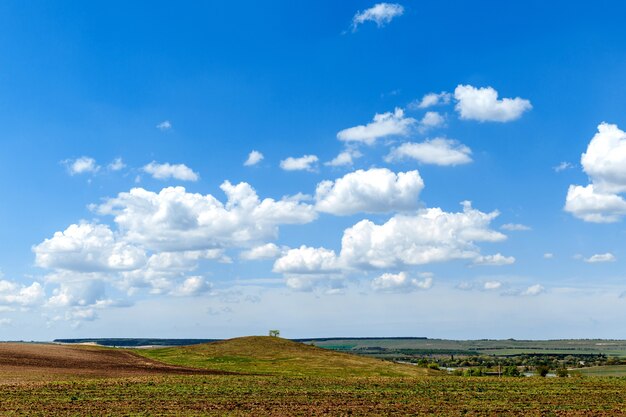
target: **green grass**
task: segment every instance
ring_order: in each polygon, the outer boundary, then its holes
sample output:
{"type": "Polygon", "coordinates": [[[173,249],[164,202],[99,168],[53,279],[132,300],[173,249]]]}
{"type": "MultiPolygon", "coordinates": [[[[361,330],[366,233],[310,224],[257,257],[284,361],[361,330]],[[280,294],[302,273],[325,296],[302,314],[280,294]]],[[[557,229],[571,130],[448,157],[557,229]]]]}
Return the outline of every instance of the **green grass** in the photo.
{"type": "Polygon", "coordinates": [[[578,373],[584,376],[609,377],[626,377],[626,365],[607,365],[605,366],[600,366],[584,368],[577,369],[572,371],[573,372],[578,373]]]}
{"type": "Polygon", "coordinates": [[[132,351],[141,355],[170,364],[199,368],[219,370],[249,374],[264,374],[298,376],[421,376],[435,374],[439,372],[404,364],[399,364],[356,355],[337,352],[279,338],[272,337],[252,336],[232,339],[218,342],[182,347],[146,349],[132,351]]]}

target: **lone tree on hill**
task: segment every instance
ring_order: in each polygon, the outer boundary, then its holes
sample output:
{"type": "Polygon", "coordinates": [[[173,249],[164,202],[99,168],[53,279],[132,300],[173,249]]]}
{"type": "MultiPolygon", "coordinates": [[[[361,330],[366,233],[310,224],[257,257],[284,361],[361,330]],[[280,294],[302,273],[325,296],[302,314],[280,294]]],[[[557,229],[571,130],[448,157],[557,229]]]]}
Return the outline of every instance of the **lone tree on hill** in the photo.
{"type": "Polygon", "coordinates": [[[280,335],[280,331],[278,330],[269,330],[269,336],[272,337],[279,337],[280,335]]]}

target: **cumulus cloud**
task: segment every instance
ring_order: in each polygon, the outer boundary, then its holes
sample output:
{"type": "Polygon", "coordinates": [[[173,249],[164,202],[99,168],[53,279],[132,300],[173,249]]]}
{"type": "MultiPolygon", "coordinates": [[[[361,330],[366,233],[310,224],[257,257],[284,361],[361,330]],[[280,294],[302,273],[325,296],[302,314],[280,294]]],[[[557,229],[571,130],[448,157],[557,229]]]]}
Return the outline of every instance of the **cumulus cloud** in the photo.
{"type": "Polygon", "coordinates": [[[241,252],[240,258],[244,260],[255,260],[270,259],[274,259],[281,255],[282,251],[280,247],[273,243],[268,243],[262,245],[256,246],[248,250],[241,252]]]}
{"type": "Polygon", "coordinates": [[[424,186],[423,180],[417,171],[401,172],[397,174],[385,168],[365,170],[359,170],[349,173],[344,176],[333,181],[321,181],[316,188],[316,210],[337,215],[348,215],[360,212],[371,213],[381,213],[414,209],[418,207],[418,201],[419,195],[424,186]]]}
{"type": "Polygon", "coordinates": [[[72,160],[67,160],[63,161],[63,162],[67,168],[70,175],[84,174],[87,173],[95,173],[100,170],[100,166],[96,164],[96,160],[90,157],[85,156],[72,160]]]}
{"type": "Polygon", "coordinates": [[[118,157],[119,158],[116,158],[109,164],[107,168],[111,171],[119,171],[126,167],[126,164],[123,162],[122,158],[118,157]]]}
{"type": "Polygon", "coordinates": [[[498,99],[498,92],[491,87],[476,88],[470,85],[460,85],[455,89],[454,96],[457,101],[455,108],[459,114],[461,119],[471,120],[505,122],[512,121],[520,118],[523,113],[533,108],[530,101],[519,97],[498,99]]]}
{"type": "Polygon", "coordinates": [[[425,164],[433,164],[443,166],[453,166],[472,162],[470,148],[454,140],[443,138],[429,139],[421,143],[414,143],[410,142],[404,143],[392,150],[385,158],[386,162],[391,162],[409,158],[425,164]]]}
{"type": "Polygon", "coordinates": [[[387,3],[379,3],[370,8],[356,13],[352,21],[352,30],[355,32],[358,26],[368,21],[376,23],[377,27],[382,27],[391,22],[396,17],[401,16],[404,12],[404,8],[401,4],[387,3]]]}
{"type": "Polygon", "coordinates": [[[316,219],[317,215],[313,207],[302,202],[297,198],[286,197],[280,200],[268,198],[261,200],[254,189],[248,183],[244,182],[234,185],[226,180],[220,187],[228,198],[224,204],[213,196],[186,192],[184,187],[167,187],[156,193],[140,188],[135,188],[126,193],[121,193],[115,198],[110,199],[96,208],[97,213],[115,216],[114,220],[125,235],[125,240],[153,249],[166,250],[193,250],[217,248],[227,246],[236,247],[276,238],[279,224],[301,224],[308,223],[316,219]]]}
{"type": "Polygon", "coordinates": [[[476,244],[480,242],[496,242],[504,240],[506,236],[489,228],[491,221],[498,216],[498,212],[484,213],[472,208],[470,202],[463,202],[463,212],[457,213],[445,212],[439,208],[422,209],[413,214],[397,214],[380,226],[369,220],[363,220],[344,231],[339,257],[333,251],[323,248],[301,248],[285,255],[276,261],[274,267],[275,272],[290,273],[321,273],[341,270],[345,272],[359,270],[399,268],[462,259],[472,260],[480,257],[480,251],[476,244]],[[315,262],[305,261],[314,258],[315,262]]]}
{"type": "Polygon", "coordinates": [[[500,289],[502,286],[502,282],[498,281],[486,281],[483,286],[484,289],[487,290],[493,290],[500,289]]]}
{"type": "Polygon", "coordinates": [[[510,265],[515,262],[515,258],[511,256],[507,257],[499,253],[494,255],[490,255],[480,256],[476,257],[473,262],[474,265],[493,266],[497,266],[510,265]]]}
{"type": "Polygon", "coordinates": [[[616,222],[626,215],[626,201],[621,194],[626,193],[626,133],[620,129],[615,124],[601,123],[598,127],[598,131],[591,140],[586,151],[581,157],[581,164],[585,173],[589,176],[591,182],[587,186],[573,185],[569,186],[564,209],[580,219],[588,222],[605,223],[616,222]]]}
{"type": "Polygon", "coordinates": [[[162,131],[166,131],[171,129],[172,127],[172,125],[170,121],[166,120],[156,125],[156,128],[162,131]]]}
{"type": "Polygon", "coordinates": [[[375,278],[371,283],[372,288],[377,291],[392,292],[407,292],[415,290],[426,290],[431,288],[433,284],[432,274],[424,273],[421,274],[422,280],[418,280],[417,278],[409,278],[407,272],[401,272],[397,274],[389,273],[385,273],[375,278]]]}
{"type": "Polygon", "coordinates": [[[252,150],[249,154],[247,159],[244,163],[244,166],[252,166],[257,164],[262,160],[264,159],[264,155],[260,152],[255,150],[252,150]]]}
{"type": "Polygon", "coordinates": [[[186,279],[177,287],[175,289],[171,294],[178,296],[196,296],[208,292],[212,288],[211,284],[206,281],[203,277],[199,276],[193,276],[186,279]]]}
{"type": "Polygon", "coordinates": [[[564,209],[572,214],[576,217],[588,222],[601,223],[610,223],[618,221],[626,214],[626,200],[618,194],[608,193],[597,190],[593,183],[586,186],[570,185],[568,190],[564,209]]]}
{"type": "Polygon", "coordinates": [[[335,158],[327,162],[323,165],[334,167],[347,166],[352,166],[354,162],[354,159],[360,158],[363,155],[358,150],[354,149],[349,149],[339,153],[335,158]]]}
{"type": "Polygon", "coordinates": [[[584,261],[588,263],[601,263],[612,262],[616,261],[616,257],[611,253],[605,253],[603,254],[595,254],[588,258],[585,258],[584,261]]]}
{"type": "Polygon", "coordinates": [[[160,164],[153,161],[142,168],[143,171],[151,175],[154,179],[165,180],[172,178],[183,181],[196,181],[200,178],[198,174],[184,164],[172,164],[166,163],[160,164]]]}
{"type": "Polygon", "coordinates": [[[23,307],[28,307],[41,304],[45,298],[45,293],[43,287],[37,281],[28,286],[5,280],[0,280],[0,304],[7,305],[13,305],[23,307]]]}
{"type": "Polygon", "coordinates": [[[391,136],[406,136],[410,131],[411,126],[417,123],[416,119],[409,117],[405,117],[404,112],[401,108],[397,108],[392,112],[388,112],[380,114],[375,114],[373,121],[365,125],[361,125],[345,129],[337,133],[337,138],[342,141],[346,142],[361,143],[368,145],[372,145],[379,139],[391,136]]]}
{"type": "Polygon", "coordinates": [[[44,268],[59,269],[64,269],[82,272],[91,272],[117,270],[126,270],[135,269],[142,266],[146,261],[145,251],[124,241],[119,241],[107,225],[83,223],[70,225],[65,231],[55,233],[53,237],[45,240],[32,248],[36,256],[36,265],[44,268]]]}
{"type": "Polygon", "coordinates": [[[500,228],[503,230],[510,231],[528,231],[532,230],[530,227],[522,224],[508,223],[507,224],[503,224],[500,228]]]}
{"type": "Polygon", "coordinates": [[[536,284],[531,286],[521,292],[520,295],[525,296],[536,296],[544,292],[545,292],[545,288],[541,285],[540,284],[536,284]]]}
{"type": "Polygon", "coordinates": [[[419,109],[423,109],[439,105],[446,105],[450,103],[453,94],[446,92],[442,92],[440,93],[429,93],[423,96],[423,97],[420,101],[412,103],[409,108],[419,109]]]}
{"type": "Polygon", "coordinates": [[[419,129],[421,133],[425,132],[430,129],[442,126],[445,122],[445,118],[437,112],[429,111],[423,117],[419,122],[419,129]]]}
{"type": "Polygon", "coordinates": [[[280,161],[280,166],[283,170],[288,171],[296,171],[300,170],[309,171],[314,171],[318,161],[318,157],[314,155],[305,155],[299,158],[289,157],[284,160],[280,161]]]}
{"type": "Polygon", "coordinates": [[[298,248],[288,250],[285,254],[274,263],[273,271],[278,273],[299,274],[315,274],[339,272],[341,269],[340,262],[334,251],[323,248],[318,248],[308,247],[304,245],[298,248]]]}

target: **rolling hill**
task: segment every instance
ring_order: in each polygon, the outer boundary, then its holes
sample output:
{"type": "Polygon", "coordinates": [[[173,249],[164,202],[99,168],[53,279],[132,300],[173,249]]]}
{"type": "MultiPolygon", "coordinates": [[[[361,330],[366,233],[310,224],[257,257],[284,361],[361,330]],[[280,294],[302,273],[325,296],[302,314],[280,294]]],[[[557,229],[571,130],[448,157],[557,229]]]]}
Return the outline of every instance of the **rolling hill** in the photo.
{"type": "Polygon", "coordinates": [[[203,344],[180,347],[147,349],[137,350],[138,354],[172,365],[244,373],[301,376],[423,376],[440,372],[408,365],[398,364],[375,359],[337,352],[280,338],[263,336],[250,336],[203,344]]]}

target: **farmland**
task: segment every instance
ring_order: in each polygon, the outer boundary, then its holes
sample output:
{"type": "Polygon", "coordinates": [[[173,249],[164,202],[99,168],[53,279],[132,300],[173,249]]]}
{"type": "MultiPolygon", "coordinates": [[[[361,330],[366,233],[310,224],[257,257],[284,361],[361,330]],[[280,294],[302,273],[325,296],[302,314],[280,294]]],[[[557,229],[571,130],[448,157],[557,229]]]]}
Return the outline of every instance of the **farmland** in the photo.
{"type": "Polygon", "coordinates": [[[350,414],[403,415],[412,414],[453,416],[460,415],[602,415],[626,415],[626,379],[589,377],[541,378],[455,377],[443,372],[321,349],[277,338],[251,337],[195,346],[138,350],[116,349],[88,346],[63,346],[44,344],[0,344],[0,415],[303,415],[346,415],[350,414]]]}

